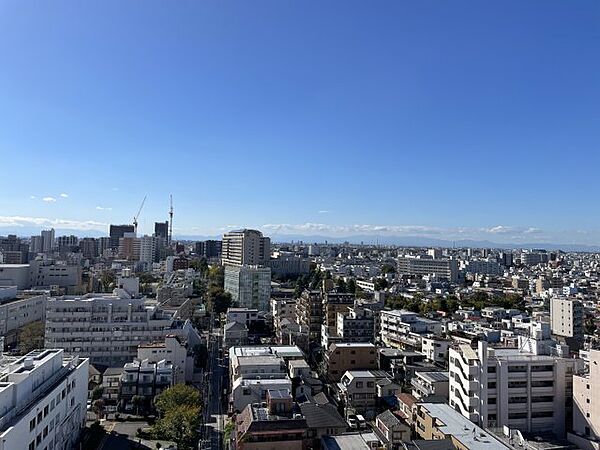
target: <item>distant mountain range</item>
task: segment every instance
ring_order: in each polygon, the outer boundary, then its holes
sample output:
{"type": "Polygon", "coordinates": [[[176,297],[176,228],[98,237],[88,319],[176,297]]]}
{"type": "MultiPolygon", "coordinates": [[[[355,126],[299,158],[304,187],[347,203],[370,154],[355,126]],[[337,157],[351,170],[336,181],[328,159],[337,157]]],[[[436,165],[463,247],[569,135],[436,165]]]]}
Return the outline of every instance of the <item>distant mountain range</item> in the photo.
{"type": "MultiPolygon", "coordinates": [[[[366,235],[356,235],[337,237],[318,235],[272,234],[271,239],[275,242],[293,242],[301,241],[305,243],[342,243],[347,242],[355,244],[371,244],[394,245],[412,247],[444,247],[448,248],[455,247],[490,248],[511,249],[517,248],[524,249],[533,249],[540,248],[548,250],[557,250],[583,252],[600,252],[600,245],[593,245],[566,243],[561,244],[545,242],[541,243],[499,243],[486,240],[470,240],[466,239],[460,240],[439,239],[419,236],[388,236],[366,235]]],[[[55,228],[55,236],[74,234],[79,237],[98,237],[104,236],[108,234],[95,230],[76,230],[55,228]]],[[[15,234],[22,237],[29,237],[40,233],[39,228],[27,227],[12,229],[0,227],[0,235],[15,234]]],[[[180,240],[196,240],[221,239],[222,235],[175,235],[174,238],[180,240]]]]}

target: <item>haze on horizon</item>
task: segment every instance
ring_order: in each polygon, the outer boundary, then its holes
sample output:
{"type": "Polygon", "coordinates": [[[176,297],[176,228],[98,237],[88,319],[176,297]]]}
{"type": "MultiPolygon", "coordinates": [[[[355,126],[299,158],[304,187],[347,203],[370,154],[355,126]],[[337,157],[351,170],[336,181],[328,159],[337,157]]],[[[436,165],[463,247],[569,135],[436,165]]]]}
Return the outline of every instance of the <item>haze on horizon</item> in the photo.
{"type": "Polygon", "coordinates": [[[105,234],[109,223],[130,223],[145,194],[149,197],[140,218],[140,232],[151,233],[154,221],[166,221],[170,194],[174,195],[175,235],[217,235],[230,228],[256,227],[273,236],[414,236],[448,240],[471,239],[514,244],[544,242],[600,245],[597,174],[600,133],[600,2],[510,1],[495,4],[464,2],[302,2],[164,2],[26,3],[11,0],[0,3],[0,153],[3,178],[0,200],[0,233],[34,234],[44,227],[105,234]]]}

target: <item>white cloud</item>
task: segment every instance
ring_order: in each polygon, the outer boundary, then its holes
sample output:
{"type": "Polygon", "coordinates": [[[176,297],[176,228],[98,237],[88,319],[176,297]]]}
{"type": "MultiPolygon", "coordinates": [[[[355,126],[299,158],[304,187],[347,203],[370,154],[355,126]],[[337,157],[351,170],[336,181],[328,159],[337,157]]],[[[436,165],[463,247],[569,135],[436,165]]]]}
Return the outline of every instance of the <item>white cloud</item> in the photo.
{"type": "Polygon", "coordinates": [[[327,214],[331,212],[328,210],[320,210],[319,209],[318,214],[327,214]]]}
{"type": "Polygon", "coordinates": [[[30,199],[33,199],[31,200],[38,198],[34,195],[32,195],[31,194],[30,199]]]}
{"type": "Polygon", "coordinates": [[[49,203],[53,203],[57,201],[56,198],[49,196],[42,198],[43,201],[49,203]]]}
{"type": "Polygon", "coordinates": [[[62,193],[61,192],[60,197],[64,198],[68,198],[70,196],[66,193],[62,193]]]}
{"type": "Polygon", "coordinates": [[[84,221],[61,219],[56,219],[37,217],[15,216],[0,216],[0,227],[11,227],[15,228],[32,227],[55,228],[76,230],[89,231],[106,231],[108,224],[94,221],[84,221]]]}
{"type": "Polygon", "coordinates": [[[108,207],[96,206],[96,210],[102,211],[106,210],[107,211],[111,211],[112,209],[112,207],[108,207]]]}

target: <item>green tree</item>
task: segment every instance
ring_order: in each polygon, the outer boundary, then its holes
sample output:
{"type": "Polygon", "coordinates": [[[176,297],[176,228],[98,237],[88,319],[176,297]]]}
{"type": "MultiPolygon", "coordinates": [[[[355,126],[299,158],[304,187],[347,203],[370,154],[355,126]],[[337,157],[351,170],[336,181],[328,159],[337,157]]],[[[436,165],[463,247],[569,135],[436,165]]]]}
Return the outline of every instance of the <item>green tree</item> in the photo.
{"type": "Polygon", "coordinates": [[[213,312],[217,314],[225,313],[232,304],[232,298],[230,293],[226,292],[220,287],[214,286],[210,286],[208,293],[208,309],[213,312]]]}
{"type": "Polygon", "coordinates": [[[354,279],[350,279],[347,283],[347,291],[354,294],[356,293],[356,289],[357,289],[356,283],[354,279]]]}
{"type": "Polygon", "coordinates": [[[198,438],[198,430],[201,424],[199,408],[187,405],[177,405],[156,423],[155,427],[157,432],[165,438],[174,442],[179,450],[189,450],[193,449],[198,438]]]}
{"type": "Polygon", "coordinates": [[[382,278],[377,278],[376,280],[375,278],[374,284],[375,290],[378,291],[385,289],[388,287],[388,281],[382,278]]]}
{"type": "Polygon", "coordinates": [[[396,268],[392,265],[388,263],[386,263],[382,265],[381,269],[381,273],[384,274],[390,273],[395,274],[396,272],[396,268]]]}
{"type": "Polygon", "coordinates": [[[179,383],[167,389],[155,397],[154,403],[156,408],[162,416],[166,415],[172,410],[179,406],[187,406],[197,408],[201,408],[201,401],[200,392],[196,389],[190,386],[179,383]]]}
{"type": "Polygon", "coordinates": [[[43,322],[38,321],[27,324],[19,330],[17,338],[18,344],[18,350],[22,355],[36,349],[40,349],[44,347],[44,337],[45,331],[43,322]]]}
{"type": "Polygon", "coordinates": [[[337,292],[344,293],[348,292],[347,291],[347,286],[345,281],[342,277],[338,277],[336,283],[336,288],[337,292]]]}
{"type": "Polygon", "coordinates": [[[104,391],[104,388],[101,386],[97,386],[92,390],[91,399],[93,401],[100,399],[101,399],[104,391]]]}
{"type": "Polygon", "coordinates": [[[134,407],[136,411],[136,415],[140,415],[140,408],[143,408],[145,403],[145,399],[144,397],[139,395],[136,395],[132,397],[131,402],[134,407]]]}
{"type": "Polygon", "coordinates": [[[110,292],[110,290],[114,288],[116,282],[116,278],[115,273],[109,270],[105,270],[101,273],[100,278],[100,283],[103,290],[103,292],[110,292]]]}

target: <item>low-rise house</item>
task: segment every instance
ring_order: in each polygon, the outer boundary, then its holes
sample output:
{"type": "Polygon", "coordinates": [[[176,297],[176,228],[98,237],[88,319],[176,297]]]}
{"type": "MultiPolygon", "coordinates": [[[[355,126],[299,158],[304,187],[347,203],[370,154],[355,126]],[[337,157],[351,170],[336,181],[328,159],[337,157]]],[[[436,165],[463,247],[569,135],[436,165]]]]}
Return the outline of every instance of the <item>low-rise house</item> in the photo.
{"type": "Polygon", "coordinates": [[[430,372],[420,371],[415,373],[415,376],[411,379],[412,391],[412,395],[420,401],[423,401],[429,397],[444,398],[447,402],[449,393],[449,377],[448,372],[442,372],[438,371],[430,372]]]}
{"type": "Polygon", "coordinates": [[[402,442],[410,442],[411,434],[411,427],[405,422],[401,420],[389,410],[387,410],[377,416],[375,422],[375,429],[381,440],[385,444],[385,448],[389,450],[394,450],[402,448],[402,442]]]}

